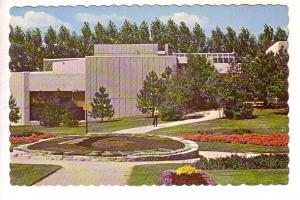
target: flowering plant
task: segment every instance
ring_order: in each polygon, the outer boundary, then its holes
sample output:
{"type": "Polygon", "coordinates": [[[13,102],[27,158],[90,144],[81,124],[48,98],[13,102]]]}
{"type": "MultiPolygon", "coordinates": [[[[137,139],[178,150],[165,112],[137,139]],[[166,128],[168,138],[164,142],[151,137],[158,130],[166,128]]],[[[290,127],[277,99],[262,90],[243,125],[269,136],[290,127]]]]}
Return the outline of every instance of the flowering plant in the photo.
{"type": "Polygon", "coordinates": [[[11,144],[23,144],[30,143],[38,141],[42,139],[46,139],[56,137],[55,135],[47,133],[42,133],[44,134],[33,134],[30,136],[18,137],[14,136],[10,136],[10,140],[11,144]]]}
{"type": "Polygon", "coordinates": [[[229,143],[250,144],[260,145],[271,146],[284,146],[288,145],[289,138],[287,133],[264,134],[251,133],[249,134],[241,134],[243,135],[235,134],[195,134],[197,135],[182,134],[180,137],[184,139],[191,140],[198,142],[218,142],[229,143]]]}
{"type": "Polygon", "coordinates": [[[189,175],[196,174],[200,172],[197,168],[193,167],[190,165],[186,165],[182,167],[179,167],[176,171],[176,175],[180,175],[185,174],[189,175]]]}

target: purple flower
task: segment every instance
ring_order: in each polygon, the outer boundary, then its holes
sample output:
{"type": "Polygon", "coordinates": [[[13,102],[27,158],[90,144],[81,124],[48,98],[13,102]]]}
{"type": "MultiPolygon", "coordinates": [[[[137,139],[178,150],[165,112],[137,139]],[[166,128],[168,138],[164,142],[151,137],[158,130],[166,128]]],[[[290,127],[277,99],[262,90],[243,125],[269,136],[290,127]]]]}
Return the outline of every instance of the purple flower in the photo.
{"type": "Polygon", "coordinates": [[[166,170],[162,172],[160,176],[160,183],[163,185],[165,185],[169,186],[173,184],[173,177],[175,173],[175,170],[166,170]]]}

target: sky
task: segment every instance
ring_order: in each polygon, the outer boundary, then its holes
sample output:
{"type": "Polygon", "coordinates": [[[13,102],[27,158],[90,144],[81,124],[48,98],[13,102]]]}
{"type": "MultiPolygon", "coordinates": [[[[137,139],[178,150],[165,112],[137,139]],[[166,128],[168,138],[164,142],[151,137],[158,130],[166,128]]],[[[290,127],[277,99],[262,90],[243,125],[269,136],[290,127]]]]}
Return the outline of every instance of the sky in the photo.
{"type": "Polygon", "coordinates": [[[44,33],[51,24],[57,30],[62,24],[79,34],[84,21],[88,21],[93,28],[98,21],[106,26],[110,19],[120,28],[125,19],[138,24],[144,20],[150,24],[156,17],[165,22],[171,17],[178,24],[183,20],[191,29],[196,22],[201,25],[207,35],[210,35],[212,29],[218,26],[225,32],[227,26],[231,26],[238,33],[242,27],[248,28],[255,36],[261,33],[265,24],[271,25],[274,29],[279,26],[287,31],[288,23],[288,7],[279,5],[258,5],[252,6],[248,5],[234,6],[213,6],[205,5],[183,6],[148,6],[144,6],[91,6],[87,7],[81,6],[72,7],[67,6],[53,7],[15,7],[11,8],[10,13],[11,17],[10,24],[14,26],[19,25],[25,30],[29,28],[39,27],[44,33]]]}

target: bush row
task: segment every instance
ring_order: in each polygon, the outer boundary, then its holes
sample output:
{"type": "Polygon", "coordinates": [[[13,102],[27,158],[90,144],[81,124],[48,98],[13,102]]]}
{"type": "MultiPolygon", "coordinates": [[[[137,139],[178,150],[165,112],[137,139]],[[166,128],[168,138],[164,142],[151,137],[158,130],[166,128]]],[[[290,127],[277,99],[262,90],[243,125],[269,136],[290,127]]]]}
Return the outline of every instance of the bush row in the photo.
{"type": "Polygon", "coordinates": [[[208,170],[221,170],[230,169],[235,170],[258,169],[283,169],[288,168],[289,159],[288,155],[284,154],[272,154],[268,155],[262,155],[254,157],[247,158],[242,156],[233,155],[229,157],[210,159],[205,158],[207,157],[201,156],[200,155],[200,159],[194,163],[194,166],[199,169],[208,170]]]}

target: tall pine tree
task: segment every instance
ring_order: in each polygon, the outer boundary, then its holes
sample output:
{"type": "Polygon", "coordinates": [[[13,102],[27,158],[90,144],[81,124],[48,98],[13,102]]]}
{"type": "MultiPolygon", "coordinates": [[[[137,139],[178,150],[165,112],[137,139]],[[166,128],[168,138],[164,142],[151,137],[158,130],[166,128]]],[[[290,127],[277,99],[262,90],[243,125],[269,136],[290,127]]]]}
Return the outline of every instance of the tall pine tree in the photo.
{"type": "Polygon", "coordinates": [[[114,109],[111,103],[111,98],[110,100],[109,95],[106,90],[102,85],[96,93],[95,94],[95,98],[94,96],[93,101],[91,104],[92,109],[93,110],[89,111],[89,116],[95,119],[97,118],[101,118],[101,122],[103,122],[103,119],[106,117],[110,118],[113,117],[114,113],[114,109]]]}

